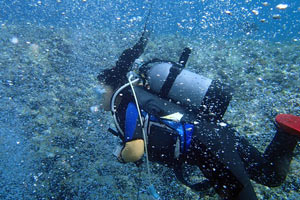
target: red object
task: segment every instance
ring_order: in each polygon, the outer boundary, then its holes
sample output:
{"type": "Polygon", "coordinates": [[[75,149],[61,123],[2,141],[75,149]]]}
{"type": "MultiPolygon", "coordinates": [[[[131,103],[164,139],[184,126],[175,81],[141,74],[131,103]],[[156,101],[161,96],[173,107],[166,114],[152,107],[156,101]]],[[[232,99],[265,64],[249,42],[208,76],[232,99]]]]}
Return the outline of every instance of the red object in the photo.
{"type": "Polygon", "coordinates": [[[287,133],[293,135],[299,136],[300,138],[300,117],[298,116],[293,115],[289,114],[280,114],[276,116],[275,120],[277,124],[278,124],[280,129],[281,129],[287,133]]]}

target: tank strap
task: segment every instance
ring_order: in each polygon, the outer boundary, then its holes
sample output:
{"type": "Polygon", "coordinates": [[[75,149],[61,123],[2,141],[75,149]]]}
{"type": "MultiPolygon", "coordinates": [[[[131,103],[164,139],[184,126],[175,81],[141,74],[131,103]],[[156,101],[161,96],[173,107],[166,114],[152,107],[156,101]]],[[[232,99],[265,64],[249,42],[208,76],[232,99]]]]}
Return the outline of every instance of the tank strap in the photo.
{"type": "MultiPolygon", "coordinates": [[[[191,49],[187,47],[186,47],[182,53],[179,60],[179,64],[175,63],[176,62],[171,62],[172,64],[171,69],[170,67],[169,73],[166,79],[166,80],[160,90],[159,95],[160,97],[165,98],[167,97],[169,92],[177,77],[185,67],[191,52],[191,49]]],[[[149,64],[148,62],[147,64],[149,64]]]]}
{"type": "Polygon", "coordinates": [[[108,131],[114,135],[118,137],[122,140],[122,143],[126,142],[125,141],[124,137],[120,132],[113,130],[115,129],[109,128],[108,127],[108,131]]]}
{"type": "Polygon", "coordinates": [[[169,92],[177,77],[181,72],[183,69],[183,68],[176,66],[178,65],[173,63],[172,67],[171,67],[168,75],[166,79],[166,80],[161,88],[160,93],[159,91],[159,96],[163,98],[167,98],[169,92]]]}

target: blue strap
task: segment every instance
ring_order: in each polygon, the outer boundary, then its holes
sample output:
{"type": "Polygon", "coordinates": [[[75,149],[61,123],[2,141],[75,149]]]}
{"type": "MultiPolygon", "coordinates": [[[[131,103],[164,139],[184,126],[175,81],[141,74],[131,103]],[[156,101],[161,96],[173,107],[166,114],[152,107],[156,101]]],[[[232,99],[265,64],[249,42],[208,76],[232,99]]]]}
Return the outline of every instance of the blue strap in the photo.
{"type": "Polygon", "coordinates": [[[164,123],[171,127],[177,131],[180,137],[180,150],[183,154],[184,153],[189,149],[191,142],[194,129],[194,125],[190,124],[185,124],[183,125],[182,123],[176,122],[169,120],[162,120],[163,122],[164,123]]]}
{"type": "Polygon", "coordinates": [[[190,124],[184,124],[184,126],[186,134],[186,149],[183,151],[186,152],[188,150],[191,144],[193,132],[194,132],[194,125],[190,124]]]}
{"type": "MultiPolygon", "coordinates": [[[[191,143],[194,126],[191,124],[184,124],[184,125],[180,123],[168,120],[162,120],[163,122],[164,123],[168,125],[177,131],[180,137],[180,149],[182,153],[185,153],[189,148],[191,143]]],[[[132,102],[130,102],[127,107],[126,111],[125,122],[125,142],[131,141],[134,135],[138,119],[138,113],[136,105],[132,102]]],[[[155,116],[151,115],[150,116],[150,121],[154,121],[158,122],[159,121],[155,116]]],[[[142,112],[143,116],[147,113],[143,112],[142,112]]]]}
{"type": "Polygon", "coordinates": [[[134,103],[130,102],[127,107],[126,111],[125,122],[125,142],[130,141],[133,137],[137,123],[138,119],[138,113],[136,105],[134,103]]]}

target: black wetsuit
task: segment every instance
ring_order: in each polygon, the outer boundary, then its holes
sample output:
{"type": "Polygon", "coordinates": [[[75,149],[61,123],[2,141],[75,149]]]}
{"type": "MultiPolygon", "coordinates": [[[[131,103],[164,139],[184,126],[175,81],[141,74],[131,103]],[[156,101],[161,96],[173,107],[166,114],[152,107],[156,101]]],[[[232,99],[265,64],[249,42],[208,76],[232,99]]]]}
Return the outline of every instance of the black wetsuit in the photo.
{"type": "MultiPolygon", "coordinates": [[[[242,137],[233,129],[227,124],[222,126],[202,119],[197,126],[195,126],[190,147],[188,151],[177,159],[170,160],[171,154],[163,159],[162,155],[168,155],[170,149],[174,148],[174,144],[164,138],[157,138],[158,141],[167,141],[163,145],[162,151],[159,155],[156,149],[148,149],[151,161],[162,163],[170,167],[176,167],[186,162],[191,165],[197,165],[204,175],[209,181],[211,186],[215,189],[218,194],[225,199],[231,199],[252,200],[257,199],[255,192],[251,184],[250,178],[258,183],[271,187],[278,186],[284,181],[288,172],[290,162],[292,158],[292,153],[297,144],[297,137],[278,131],[270,144],[264,153],[260,152],[243,137],[242,137]]],[[[126,109],[129,102],[135,102],[128,92],[122,94],[127,98],[123,98],[117,110],[117,118],[120,123],[120,127],[124,130],[124,121],[126,121],[126,109]]],[[[139,124],[136,127],[136,132],[132,139],[143,139],[139,124]]],[[[169,137],[169,134],[160,133],[165,130],[158,128],[156,134],[148,133],[148,135],[157,135],[157,137],[169,137]]],[[[152,147],[151,141],[157,141],[150,138],[148,147],[152,147]]],[[[155,144],[156,148],[161,148],[155,144]]]]}
{"type": "MultiPolygon", "coordinates": [[[[229,126],[221,126],[215,123],[203,120],[195,128],[191,144],[189,151],[178,159],[174,160],[174,163],[180,163],[185,161],[189,164],[198,166],[210,183],[221,197],[225,199],[232,199],[251,200],[258,199],[250,182],[251,179],[261,184],[272,187],[280,185],[285,179],[288,172],[289,165],[292,158],[292,153],[297,143],[297,139],[293,136],[278,131],[273,140],[264,153],[261,153],[244,138],[239,136],[237,132],[229,126]]],[[[114,69],[119,75],[123,76],[124,72],[128,72],[133,63],[143,52],[148,40],[143,34],[138,43],[133,47],[125,50],[120,57],[114,69]]],[[[121,102],[117,116],[120,121],[124,121],[128,99],[121,102]]]]}
{"type": "Polygon", "coordinates": [[[117,61],[115,66],[109,69],[102,70],[99,74],[97,78],[99,81],[106,84],[111,85],[114,89],[122,85],[127,82],[127,78],[126,76],[129,71],[130,71],[132,66],[136,59],[140,57],[143,53],[148,41],[148,39],[149,31],[145,28],[139,40],[134,46],[123,51],[118,60],[117,61]]]}
{"type": "Polygon", "coordinates": [[[251,179],[263,185],[271,187],[278,186],[283,183],[287,175],[294,148],[297,146],[297,137],[278,131],[270,144],[266,149],[264,153],[260,152],[243,137],[239,136],[237,132],[229,126],[223,127],[203,121],[198,125],[193,138],[191,148],[185,159],[191,164],[197,165],[206,177],[211,181],[211,185],[214,187],[218,194],[226,199],[257,199],[249,179],[251,179]]]}

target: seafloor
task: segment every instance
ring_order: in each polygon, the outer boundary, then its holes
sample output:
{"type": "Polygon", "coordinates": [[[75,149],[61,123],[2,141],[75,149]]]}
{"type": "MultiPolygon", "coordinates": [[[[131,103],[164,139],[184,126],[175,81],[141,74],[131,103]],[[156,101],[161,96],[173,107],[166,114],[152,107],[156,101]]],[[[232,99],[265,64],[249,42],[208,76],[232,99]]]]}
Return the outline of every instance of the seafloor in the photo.
{"type": "MultiPolygon", "coordinates": [[[[97,83],[96,77],[99,70],[113,65],[122,50],[132,45],[140,36],[140,32],[113,32],[108,29],[98,29],[89,27],[72,30],[29,25],[13,25],[3,24],[0,28],[0,99],[0,161],[0,199],[134,199],[151,199],[145,194],[146,183],[143,178],[146,172],[145,164],[140,169],[132,164],[123,165],[118,163],[111,153],[119,140],[105,131],[113,122],[109,113],[91,112],[90,108],[98,103],[93,90],[97,83]]],[[[241,134],[248,138],[262,152],[275,134],[275,128],[273,124],[275,115],[279,113],[289,113],[300,115],[300,41],[282,42],[272,42],[262,39],[252,40],[249,36],[237,39],[216,39],[206,40],[185,37],[175,34],[163,35],[153,34],[142,59],[147,60],[155,57],[177,61],[182,49],[188,45],[193,50],[188,65],[189,69],[208,77],[230,83],[236,90],[225,117],[241,134]]],[[[178,182],[170,169],[153,163],[152,168],[152,180],[162,199],[219,199],[212,191],[197,193],[192,191],[178,182]]],[[[300,199],[300,147],[297,146],[289,175],[281,187],[271,188],[253,183],[259,199],[300,199]]],[[[193,180],[202,179],[200,171],[193,167],[185,173],[193,180]]]]}

